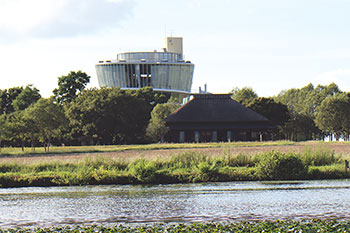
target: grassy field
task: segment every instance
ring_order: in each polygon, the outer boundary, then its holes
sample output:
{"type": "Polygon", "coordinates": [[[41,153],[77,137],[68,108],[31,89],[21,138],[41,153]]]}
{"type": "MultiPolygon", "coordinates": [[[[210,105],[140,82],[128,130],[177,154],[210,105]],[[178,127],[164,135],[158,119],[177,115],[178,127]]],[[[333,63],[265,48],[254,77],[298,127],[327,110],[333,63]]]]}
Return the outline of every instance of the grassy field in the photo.
{"type": "Polygon", "coordinates": [[[350,144],[346,142],[307,142],[299,143],[284,141],[276,142],[243,142],[221,143],[185,144],[164,144],[113,146],[69,147],[54,147],[49,154],[45,154],[41,147],[33,154],[28,149],[23,153],[17,148],[5,148],[0,156],[0,187],[41,186],[103,184],[178,183],[220,181],[296,179],[327,179],[350,178],[349,174],[344,170],[344,160],[350,157],[350,144]]]}
{"type": "Polygon", "coordinates": [[[284,220],[282,221],[272,221],[250,222],[219,223],[210,223],[180,224],[147,225],[137,226],[132,226],[134,227],[119,225],[114,227],[92,226],[59,227],[28,229],[12,229],[0,230],[0,232],[75,232],[127,232],[133,232],[137,233],[146,232],[202,232],[235,232],[239,233],[244,232],[304,232],[312,233],[321,232],[350,232],[350,223],[347,221],[325,220],[310,220],[294,221],[284,220]]]}

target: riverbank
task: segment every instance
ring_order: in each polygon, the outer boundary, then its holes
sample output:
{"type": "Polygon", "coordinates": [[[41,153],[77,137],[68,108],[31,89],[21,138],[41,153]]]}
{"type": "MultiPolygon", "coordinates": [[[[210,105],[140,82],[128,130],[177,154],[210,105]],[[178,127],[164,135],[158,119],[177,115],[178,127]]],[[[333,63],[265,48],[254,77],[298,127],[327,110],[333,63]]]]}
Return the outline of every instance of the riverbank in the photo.
{"type": "Polygon", "coordinates": [[[167,233],[176,232],[238,232],[236,233],[245,232],[307,232],[311,233],[322,232],[348,232],[350,228],[350,221],[322,220],[312,219],[314,220],[290,221],[292,220],[276,221],[270,221],[248,222],[250,221],[227,223],[205,223],[183,224],[172,224],[150,225],[130,226],[118,225],[114,227],[94,226],[57,227],[28,229],[0,229],[0,232],[102,232],[122,232],[169,232],[167,233]]]}
{"type": "MultiPolygon", "coordinates": [[[[72,160],[64,159],[57,159],[56,155],[46,156],[44,160],[43,154],[3,157],[0,161],[0,187],[56,186],[110,184],[159,184],[205,182],[276,180],[341,179],[350,177],[349,173],[344,170],[344,160],[348,158],[348,154],[335,153],[335,151],[326,147],[326,145],[306,147],[300,152],[291,151],[287,152],[280,152],[275,150],[259,153],[233,153],[234,149],[240,148],[242,144],[236,143],[225,144],[221,143],[221,153],[214,154],[203,151],[195,151],[181,148],[179,144],[173,144],[177,149],[173,149],[172,154],[152,156],[139,155],[132,158],[128,157],[114,157],[101,153],[93,156],[81,155],[72,160]]],[[[290,146],[287,142],[275,142],[274,149],[290,146]]],[[[259,142],[243,144],[244,148],[259,147],[259,142]]],[[[260,143],[261,151],[272,144],[260,143]]],[[[331,143],[327,145],[340,145],[350,147],[347,143],[337,144],[331,143]]],[[[218,142],[212,145],[208,143],[209,147],[219,146],[218,142]]],[[[171,144],[162,146],[167,147],[174,146],[171,144]]],[[[140,150],[133,149],[134,152],[140,152],[140,150]]],[[[312,144],[308,145],[321,145],[318,143],[312,144]]]]}

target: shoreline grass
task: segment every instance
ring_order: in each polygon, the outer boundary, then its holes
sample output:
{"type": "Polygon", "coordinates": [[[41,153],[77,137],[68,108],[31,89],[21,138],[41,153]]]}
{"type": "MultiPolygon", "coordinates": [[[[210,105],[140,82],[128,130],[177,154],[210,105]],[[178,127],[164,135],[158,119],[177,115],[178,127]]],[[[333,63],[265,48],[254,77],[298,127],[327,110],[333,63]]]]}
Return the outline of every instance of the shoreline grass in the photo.
{"type": "Polygon", "coordinates": [[[38,161],[34,163],[6,162],[0,162],[0,188],[38,186],[56,186],[126,184],[160,184],[206,182],[248,181],[269,180],[299,180],[322,179],[339,179],[350,178],[350,174],[346,172],[343,165],[345,159],[330,150],[317,148],[306,150],[302,153],[289,152],[284,153],[275,151],[253,154],[232,154],[224,150],[221,155],[214,156],[204,153],[187,151],[168,157],[158,157],[153,159],[139,158],[129,161],[122,159],[114,159],[103,156],[89,157],[76,161],[61,161],[57,160],[47,161],[38,161]]]}

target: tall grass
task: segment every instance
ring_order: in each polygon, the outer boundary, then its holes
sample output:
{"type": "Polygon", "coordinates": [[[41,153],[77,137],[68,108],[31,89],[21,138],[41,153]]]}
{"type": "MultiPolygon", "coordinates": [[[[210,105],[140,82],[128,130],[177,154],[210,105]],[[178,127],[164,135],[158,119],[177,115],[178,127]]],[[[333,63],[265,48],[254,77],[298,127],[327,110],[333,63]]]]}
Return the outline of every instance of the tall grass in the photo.
{"type": "Polygon", "coordinates": [[[236,155],[232,154],[224,153],[224,156],[222,156],[222,161],[224,166],[235,167],[247,166],[251,166],[255,164],[257,161],[257,155],[246,154],[244,153],[240,153],[236,155]]]}
{"type": "Polygon", "coordinates": [[[251,180],[282,179],[309,179],[342,178],[350,177],[344,170],[343,160],[332,151],[328,150],[316,149],[318,150],[307,150],[301,153],[284,153],[273,151],[253,155],[249,154],[231,154],[229,150],[224,150],[220,156],[214,156],[204,153],[187,151],[168,157],[159,157],[155,159],[139,158],[133,161],[117,159],[103,156],[93,157],[86,157],[80,161],[47,161],[28,164],[22,163],[0,163],[0,187],[27,186],[68,185],[103,184],[123,184],[146,183],[166,183],[189,182],[220,181],[251,180]]]}
{"type": "Polygon", "coordinates": [[[208,161],[209,159],[208,155],[204,153],[194,152],[183,152],[172,156],[169,162],[164,162],[165,166],[171,169],[181,169],[185,168],[186,169],[190,169],[198,165],[199,163],[208,161]]]}
{"type": "Polygon", "coordinates": [[[321,147],[316,147],[318,148],[307,148],[300,154],[300,158],[303,160],[306,165],[311,166],[321,166],[330,165],[341,162],[341,158],[340,156],[336,156],[334,151],[333,150],[321,147]]]}

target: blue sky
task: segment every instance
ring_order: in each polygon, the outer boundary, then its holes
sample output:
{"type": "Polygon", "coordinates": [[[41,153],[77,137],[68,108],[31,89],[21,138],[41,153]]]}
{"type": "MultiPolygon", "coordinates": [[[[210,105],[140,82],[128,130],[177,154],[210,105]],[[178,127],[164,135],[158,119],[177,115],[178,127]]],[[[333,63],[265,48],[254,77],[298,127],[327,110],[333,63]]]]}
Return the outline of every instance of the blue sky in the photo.
{"type": "Polygon", "coordinates": [[[282,89],[299,88],[311,82],[315,84],[328,84],[334,81],[343,91],[350,91],[350,0],[223,0],[219,1],[193,0],[56,0],[0,0],[0,74],[1,80],[0,89],[31,84],[38,88],[43,96],[48,97],[57,85],[57,77],[67,74],[72,70],[82,70],[92,77],[90,87],[98,86],[94,65],[100,60],[114,59],[119,52],[134,51],[152,51],[164,47],[164,37],[169,36],[180,36],[184,38],[184,52],[186,60],[191,60],[195,65],[193,91],[207,83],[209,91],[215,93],[227,93],[235,87],[251,87],[261,96],[276,96],[282,89]]]}

